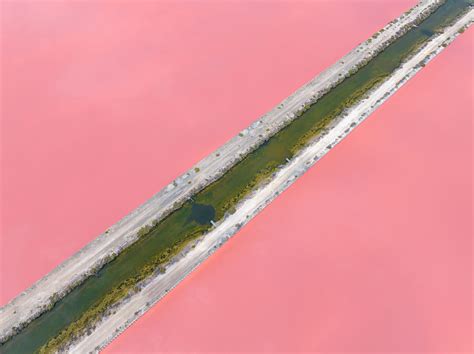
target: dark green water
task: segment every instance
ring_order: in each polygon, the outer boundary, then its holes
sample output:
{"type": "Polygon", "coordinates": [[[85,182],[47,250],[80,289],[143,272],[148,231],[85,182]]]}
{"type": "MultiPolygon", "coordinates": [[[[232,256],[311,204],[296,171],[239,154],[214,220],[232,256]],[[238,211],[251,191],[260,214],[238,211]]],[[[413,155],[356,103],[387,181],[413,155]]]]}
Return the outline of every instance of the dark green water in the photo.
{"type": "Polygon", "coordinates": [[[190,222],[194,221],[201,225],[205,225],[208,224],[214,219],[215,215],[215,210],[212,205],[207,205],[194,203],[191,208],[191,217],[189,220],[190,222]]]}
{"type": "Polygon", "coordinates": [[[171,214],[143,237],[98,272],[96,276],[91,277],[55,305],[52,309],[35,320],[20,333],[0,347],[1,353],[30,353],[37,350],[62,329],[75,320],[102,297],[123,281],[133,276],[156,255],[165,250],[194,238],[209,229],[211,220],[219,220],[242,195],[244,191],[250,189],[259,174],[271,172],[275,167],[285,163],[285,158],[291,158],[298,145],[305,141],[304,136],[311,132],[319,132],[327,119],[337,114],[349,103],[357,99],[372,86],[375,79],[382,79],[392,73],[399,65],[401,61],[419,45],[434,35],[436,30],[449,23],[469,6],[470,0],[449,0],[424,22],[394,42],[368,64],[328,93],[300,117],[274,136],[236,165],[221,178],[196,195],[193,202],[188,202],[181,208],[171,214]]]}

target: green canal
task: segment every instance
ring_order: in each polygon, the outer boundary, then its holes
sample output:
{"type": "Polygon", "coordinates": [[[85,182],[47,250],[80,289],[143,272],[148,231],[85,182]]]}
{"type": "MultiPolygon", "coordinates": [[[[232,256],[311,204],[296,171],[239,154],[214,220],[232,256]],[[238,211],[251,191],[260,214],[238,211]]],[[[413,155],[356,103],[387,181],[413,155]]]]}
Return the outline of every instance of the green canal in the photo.
{"type": "Polygon", "coordinates": [[[113,260],[55,304],[53,308],[34,320],[18,334],[9,340],[0,347],[1,353],[26,353],[37,352],[42,346],[47,351],[57,348],[67,340],[74,337],[87,323],[91,323],[101,315],[105,309],[128,293],[141,280],[150,275],[190,241],[206,232],[211,227],[210,220],[220,220],[226,213],[232,213],[237,202],[250,191],[262,180],[270,176],[278,166],[282,165],[324,128],[336,116],[359,99],[370,89],[392,73],[407,56],[444,26],[450,23],[470,6],[471,0],[448,0],[417,27],[411,30],[394,42],[365,66],[330,91],[298,118],[271,138],[233,167],[219,179],[194,196],[193,201],[189,201],[141,236],[139,240],[125,250],[113,260]]]}

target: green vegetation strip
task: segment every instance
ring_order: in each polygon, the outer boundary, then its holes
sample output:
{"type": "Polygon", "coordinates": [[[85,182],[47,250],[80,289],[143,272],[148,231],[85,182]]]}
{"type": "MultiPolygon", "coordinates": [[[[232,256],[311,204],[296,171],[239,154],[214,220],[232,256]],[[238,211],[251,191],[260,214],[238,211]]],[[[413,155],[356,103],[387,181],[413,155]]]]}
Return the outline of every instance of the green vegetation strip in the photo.
{"type": "Polygon", "coordinates": [[[286,160],[291,158],[327,127],[330,122],[347,108],[352,106],[396,69],[405,58],[413,52],[443,26],[451,22],[465,10],[469,2],[464,0],[448,0],[426,20],[394,42],[381,53],[321,98],[297,119],[281,130],[234,166],[218,180],[211,184],[195,195],[193,201],[189,201],[158,223],[141,231],[139,240],[120,253],[118,256],[66,296],[57,302],[53,308],[36,319],[1,347],[2,353],[19,353],[40,351],[46,353],[64,349],[68,343],[90,331],[104,315],[113,312],[118,303],[138,290],[142,282],[154,273],[163,272],[166,264],[194,240],[208,231],[211,227],[210,220],[221,220],[226,214],[234,212],[236,204],[257,186],[272,175],[286,160]]]}

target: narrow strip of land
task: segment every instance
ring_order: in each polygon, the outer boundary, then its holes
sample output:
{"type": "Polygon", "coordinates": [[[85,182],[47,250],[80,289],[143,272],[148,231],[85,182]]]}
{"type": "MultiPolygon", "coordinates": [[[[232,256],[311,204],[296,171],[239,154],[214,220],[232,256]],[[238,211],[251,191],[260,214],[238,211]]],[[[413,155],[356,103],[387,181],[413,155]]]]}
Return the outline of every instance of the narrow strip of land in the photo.
{"type": "Polygon", "coordinates": [[[279,106],[266,114],[249,127],[167,186],[144,204],[132,212],[31,287],[0,309],[0,341],[8,336],[18,328],[46,310],[55,298],[62,296],[82,280],[97,270],[112,256],[118,253],[136,240],[138,232],[144,225],[149,225],[167,215],[173,208],[222,175],[243,156],[267,139],[296,116],[303,106],[312,102],[350,74],[350,72],[371,58],[402,32],[411,27],[418,18],[437,5],[438,1],[423,0],[409,12],[389,24],[373,38],[361,44],[340,60],[282,102],[279,106]]]}
{"type": "MultiPolygon", "coordinates": [[[[165,294],[221,244],[339,141],[355,126],[418,70],[472,21],[471,3],[466,0],[446,0],[441,6],[433,1],[411,22],[399,28],[395,34],[372,51],[368,51],[368,44],[386,34],[387,29],[382,30],[355,50],[364,54],[348,73],[337,73],[337,79],[326,81],[322,88],[316,91],[310,82],[276,108],[274,115],[266,115],[225,145],[242,152],[238,155],[229,155],[229,150],[222,149],[202,161],[191,171],[176,180],[154,198],[175,197],[148,219],[146,207],[132,213],[130,218],[135,222],[141,219],[141,224],[127,224],[110,229],[100,238],[115,237],[132,225],[137,227],[130,233],[125,232],[119,248],[112,251],[77,276],[74,282],[49,295],[48,301],[35,311],[45,313],[22,330],[12,330],[17,334],[1,348],[13,352],[42,349],[46,352],[69,349],[81,351],[103,346],[154,302],[165,294]],[[214,170],[204,163],[208,158],[213,164],[223,158],[228,163],[214,170]],[[63,299],[63,295],[81,280],[85,280],[63,299]],[[197,190],[188,189],[200,180],[197,190]],[[305,101],[301,91],[309,96],[305,101]],[[86,277],[97,272],[97,277],[86,277]],[[209,171],[216,172],[211,177],[209,171]]],[[[417,9],[419,5],[401,17],[406,18],[417,9]]],[[[400,19],[391,23],[387,28],[401,21],[400,19]]],[[[27,321],[36,315],[29,314],[27,321]]]]}
{"type": "Polygon", "coordinates": [[[328,133],[312,143],[280,170],[270,182],[257,190],[239,204],[235,213],[227,217],[209,233],[191,250],[177,262],[169,266],[166,273],[157,276],[128,301],[124,302],[114,313],[101,322],[90,336],[84,337],[69,348],[72,352],[82,353],[96,350],[105,346],[156,302],[175,286],[213,252],[218,248],[242,226],[252,218],[307,170],[362,121],[412,77],[430,60],[444,49],[459,33],[474,21],[474,9],[463,16],[454,24],[445,29],[443,33],[431,40],[406,62],[388,79],[381,85],[370,92],[369,96],[355,105],[332,124],[328,133]]]}

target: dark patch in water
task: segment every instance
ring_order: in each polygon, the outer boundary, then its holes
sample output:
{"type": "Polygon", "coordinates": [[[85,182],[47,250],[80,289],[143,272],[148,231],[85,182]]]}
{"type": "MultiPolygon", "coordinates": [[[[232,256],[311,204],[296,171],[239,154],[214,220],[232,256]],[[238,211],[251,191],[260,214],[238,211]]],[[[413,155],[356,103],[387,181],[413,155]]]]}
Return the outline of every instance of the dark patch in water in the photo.
{"type": "Polygon", "coordinates": [[[421,27],[420,31],[422,34],[428,37],[429,37],[433,36],[434,32],[428,29],[422,28],[421,27]]]}
{"type": "Polygon", "coordinates": [[[210,221],[214,219],[215,215],[215,210],[213,206],[209,205],[194,203],[192,206],[191,215],[191,219],[202,225],[206,224],[210,224],[210,221]]]}

